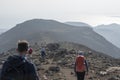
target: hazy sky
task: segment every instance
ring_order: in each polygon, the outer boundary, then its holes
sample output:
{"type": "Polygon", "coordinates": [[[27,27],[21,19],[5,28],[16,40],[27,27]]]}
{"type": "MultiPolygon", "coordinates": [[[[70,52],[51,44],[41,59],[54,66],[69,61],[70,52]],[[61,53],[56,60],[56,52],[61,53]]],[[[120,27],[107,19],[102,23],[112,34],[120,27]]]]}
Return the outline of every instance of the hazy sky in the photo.
{"type": "Polygon", "coordinates": [[[96,26],[94,25],[105,24],[116,23],[120,23],[120,0],[0,0],[0,28],[2,27],[6,28],[10,28],[14,26],[18,23],[20,23],[26,20],[37,18],[48,19],[52,19],[57,20],[62,22],[69,21],[76,21],[85,22],[91,25],[96,26]]]}

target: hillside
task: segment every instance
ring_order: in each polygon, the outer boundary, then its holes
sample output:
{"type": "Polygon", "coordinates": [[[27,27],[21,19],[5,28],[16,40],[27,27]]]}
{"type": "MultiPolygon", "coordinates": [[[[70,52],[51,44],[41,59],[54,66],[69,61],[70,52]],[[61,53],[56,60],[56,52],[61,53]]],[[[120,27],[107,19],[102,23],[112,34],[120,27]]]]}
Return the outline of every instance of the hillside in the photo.
{"type": "Polygon", "coordinates": [[[0,35],[6,31],[8,30],[6,29],[0,28],[0,35]]]}
{"type": "Polygon", "coordinates": [[[52,20],[32,19],[34,20],[29,20],[22,23],[18,24],[13,28],[6,32],[0,36],[0,51],[5,51],[9,49],[14,48],[16,46],[16,42],[21,39],[25,39],[29,41],[29,42],[33,44],[37,42],[38,44],[45,43],[58,42],[62,42],[64,41],[78,43],[86,46],[96,51],[101,52],[108,55],[118,58],[119,58],[120,54],[120,49],[115,46],[109,42],[101,36],[95,32],[94,32],[92,28],[86,27],[76,27],[72,26],[62,23],[52,20]]]}
{"type": "Polygon", "coordinates": [[[118,24],[112,24],[108,25],[100,25],[94,28],[94,32],[95,31],[104,37],[109,41],[115,45],[120,48],[120,41],[119,43],[120,39],[120,25],[118,24]]]}
{"type": "MultiPolygon", "coordinates": [[[[74,71],[74,64],[76,55],[78,50],[81,50],[85,52],[84,54],[88,62],[89,66],[89,74],[90,75],[86,76],[85,80],[119,80],[120,78],[120,64],[119,60],[112,58],[101,53],[95,51],[85,46],[78,44],[66,42],[61,42],[63,43],[52,43],[44,45],[45,47],[47,56],[45,61],[43,61],[40,55],[40,51],[41,45],[34,45],[30,46],[33,48],[33,52],[32,56],[27,55],[28,59],[28,60],[32,61],[35,65],[36,66],[39,77],[42,80],[47,80],[44,78],[47,78],[49,80],[76,80],[76,77],[74,71]],[[88,51],[92,51],[92,53],[88,53],[88,51]],[[35,47],[37,46],[37,48],[35,47]]],[[[2,66],[2,65],[6,59],[9,55],[14,55],[12,54],[17,52],[13,49],[5,53],[0,55],[0,71],[2,66]]]]}

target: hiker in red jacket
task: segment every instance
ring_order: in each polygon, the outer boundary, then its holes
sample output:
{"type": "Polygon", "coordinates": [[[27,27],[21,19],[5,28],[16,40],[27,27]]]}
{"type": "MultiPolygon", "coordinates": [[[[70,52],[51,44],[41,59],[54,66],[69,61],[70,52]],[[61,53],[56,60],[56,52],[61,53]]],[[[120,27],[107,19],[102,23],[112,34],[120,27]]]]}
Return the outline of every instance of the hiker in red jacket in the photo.
{"type": "Polygon", "coordinates": [[[85,74],[86,72],[88,75],[88,67],[87,63],[83,54],[84,52],[83,51],[79,51],[77,57],[76,56],[75,67],[75,72],[77,76],[77,80],[84,80],[85,74]]]}

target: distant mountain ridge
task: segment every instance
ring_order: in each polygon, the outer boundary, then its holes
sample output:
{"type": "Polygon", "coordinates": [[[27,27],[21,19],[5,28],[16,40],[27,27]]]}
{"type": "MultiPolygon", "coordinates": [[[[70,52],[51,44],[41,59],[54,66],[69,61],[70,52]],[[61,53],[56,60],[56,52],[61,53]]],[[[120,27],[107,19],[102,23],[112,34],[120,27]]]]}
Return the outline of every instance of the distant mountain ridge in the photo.
{"type": "Polygon", "coordinates": [[[65,22],[65,24],[66,24],[79,27],[90,27],[90,25],[86,23],[80,22],[65,22]]]}
{"type": "Polygon", "coordinates": [[[41,44],[43,42],[49,43],[54,42],[62,42],[66,41],[68,42],[72,42],[84,45],[96,51],[101,52],[108,55],[118,58],[119,58],[120,54],[120,49],[115,46],[109,42],[101,36],[95,32],[94,32],[92,28],[88,27],[77,27],[63,23],[52,20],[34,19],[33,20],[29,20],[22,23],[16,25],[15,27],[4,33],[0,36],[0,51],[8,50],[8,49],[16,47],[16,43],[18,40],[25,39],[29,41],[32,44],[36,43],[41,44]]]}
{"type": "Polygon", "coordinates": [[[109,41],[115,45],[120,48],[120,25],[115,23],[108,25],[100,25],[94,28],[94,31],[98,33],[104,37],[109,41]]]}
{"type": "Polygon", "coordinates": [[[0,29],[0,34],[5,33],[3,32],[7,31],[7,29],[1,28],[0,29]]]}

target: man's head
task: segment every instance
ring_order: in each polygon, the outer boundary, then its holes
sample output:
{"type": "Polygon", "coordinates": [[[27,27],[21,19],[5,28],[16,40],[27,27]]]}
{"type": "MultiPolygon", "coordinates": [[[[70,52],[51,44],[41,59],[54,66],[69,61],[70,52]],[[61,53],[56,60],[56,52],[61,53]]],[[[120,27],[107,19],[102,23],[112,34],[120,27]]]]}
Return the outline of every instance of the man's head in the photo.
{"type": "Polygon", "coordinates": [[[82,51],[78,51],[78,55],[84,55],[84,52],[82,51]]]}
{"type": "Polygon", "coordinates": [[[19,53],[26,53],[28,50],[28,42],[25,40],[20,40],[22,41],[18,41],[18,45],[17,49],[19,53]]]}

